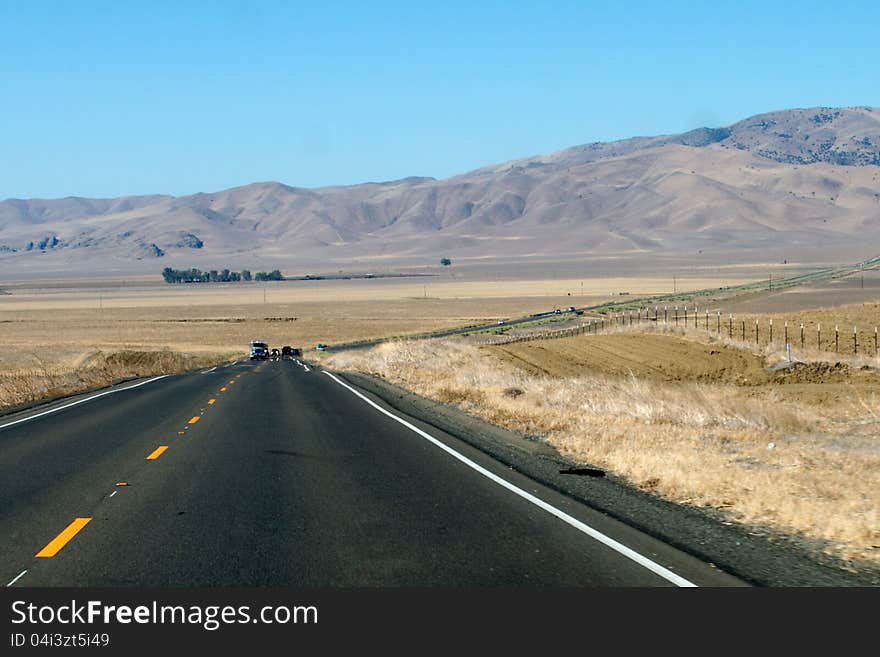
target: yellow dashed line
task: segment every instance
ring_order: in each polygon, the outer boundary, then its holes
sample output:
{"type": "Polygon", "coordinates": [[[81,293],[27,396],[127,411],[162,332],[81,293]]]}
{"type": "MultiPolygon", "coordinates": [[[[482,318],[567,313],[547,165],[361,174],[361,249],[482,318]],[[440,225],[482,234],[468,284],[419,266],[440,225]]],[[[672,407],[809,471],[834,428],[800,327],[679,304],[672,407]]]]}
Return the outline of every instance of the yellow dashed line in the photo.
{"type": "Polygon", "coordinates": [[[39,552],[35,556],[41,558],[49,558],[53,557],[77,534],[93,519],[91,518],[76,518],[73,522],[39,552]]]}
{"type": "Polygon", "coordinates": [[[222,387],[220,390],[220,392],[224,392],[228,389],[226,387],[222,387]]]}
{"type": "Polygon", "coordinates": [[[212,405],[214,404],[216,400],[213,398],[211,399],[209,399],[207,403],[210,405],[212,405]]]}
{"type": "Polygon", "coordinates": [[[191,418],[188,423],[189,424],[191,425],[196,423],[200,420],[200,416],[195,416],[191,418]]]}
{"type": "Polygon", "coordinates": [[[152,452],[147,458],[147,460],[154,460],[158,458],[163,453],[168,449],[168,445],[162,445],[152,452]]]}

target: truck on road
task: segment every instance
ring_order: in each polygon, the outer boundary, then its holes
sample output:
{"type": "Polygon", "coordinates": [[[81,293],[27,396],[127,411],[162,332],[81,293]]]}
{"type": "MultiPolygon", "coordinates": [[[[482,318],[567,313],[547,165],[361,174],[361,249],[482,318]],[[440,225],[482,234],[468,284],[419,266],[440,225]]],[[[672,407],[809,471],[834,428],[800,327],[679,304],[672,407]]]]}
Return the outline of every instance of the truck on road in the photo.
{"type": "Polygon", "coordinates": [[[265,341],[255,340],[250,342],[250,360],[266,360],[269,356],[269,349],[268,345],[265,341]]]}

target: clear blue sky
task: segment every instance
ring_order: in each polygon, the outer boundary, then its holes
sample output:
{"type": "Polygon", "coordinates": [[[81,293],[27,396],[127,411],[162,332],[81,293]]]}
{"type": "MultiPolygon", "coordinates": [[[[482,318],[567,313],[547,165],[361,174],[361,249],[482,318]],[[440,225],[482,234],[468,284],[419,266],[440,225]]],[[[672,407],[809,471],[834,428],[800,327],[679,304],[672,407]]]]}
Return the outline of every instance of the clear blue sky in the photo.
{"type": "Polygon", "coordinates": [[[0,1],[0,197],[111,196],[141,193],[188,194],[268,179],[300,186],[359,183],[418,175],[446,177],[485,165],[583,143],[727,124],[756,113],[792,107],[880,105],[880,2],[756,2],[718,3],[632,2],[345,2],[89,2],[0,1]]]}

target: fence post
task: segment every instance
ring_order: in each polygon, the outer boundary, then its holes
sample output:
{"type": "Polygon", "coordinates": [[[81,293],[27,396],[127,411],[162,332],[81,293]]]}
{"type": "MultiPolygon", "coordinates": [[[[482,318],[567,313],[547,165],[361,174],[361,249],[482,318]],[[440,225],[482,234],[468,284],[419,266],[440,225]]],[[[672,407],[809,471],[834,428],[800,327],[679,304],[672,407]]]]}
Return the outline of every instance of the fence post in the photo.
{"type": "Polygon", "coordinates": [[[729,317],[729,338],[733,339],[732,338],[732,314],[730,314],[729,317]]]}
{"type": "Polygon", "coordinates": [[[759,321],[757,318],[755,321],[755,342],[757,346],[759,342],[759,321]]]}
{"type": "Polygon", "coordinates": [[[705,317],[705,329],[708,333],[709,331],[709,312],[707,309],[705,317]]]}
{"type": "Polygon", "coordinates": [[[839,326],[835,325],[835,353],[839,353],[839,332],[838,327],[839,326]]]}
{"type": "Polygon", "coordinates": [[[787,319],[784,323],[784,343],[788,345],[789,344],[788,335],[788,326],[787,319]]]}
{"type": "Polygon", "coordinates": [[[716,333],[720,335],[720,311],[716,311],[717,313],[716,332],[716,333]]]}
{"type": "Polygon", "coordinates": [[[878,328],[876,325],[874,328],[874,340],[875,354],[875,358],[878,354],[878,328]]]}
{"type": "Polygon", "coordinates": [[[858,354],[858,347],[857,328],[855,325],[853,328],[853,338],[854,354],[858,354]]]}
{"type": "Polygon", "coordinates": [[[667,324],[668,322],[668,306],[664,306],[664,324],[667,324]]]}
{"type": "Polygon", "coordinates": [[[741,319],[742,338],[743,341],[745,341],[745,321],[741,319]]]}
{"type": "Polygon", "coordinates": [[[675,306],[674,311],[674,320],[676,327],[678,324],[678,306],[675,306]]]}
{"type": "Polygon", "coordinates": [[[769,321],[769,333],[768,344],[772,346],[773,336],[773,321],[771,318],[769,321]]]}
{"type": "Polygon", "coordinates": [[[817,349],[821,350],[821,323],[817,323],[817,349]]]}

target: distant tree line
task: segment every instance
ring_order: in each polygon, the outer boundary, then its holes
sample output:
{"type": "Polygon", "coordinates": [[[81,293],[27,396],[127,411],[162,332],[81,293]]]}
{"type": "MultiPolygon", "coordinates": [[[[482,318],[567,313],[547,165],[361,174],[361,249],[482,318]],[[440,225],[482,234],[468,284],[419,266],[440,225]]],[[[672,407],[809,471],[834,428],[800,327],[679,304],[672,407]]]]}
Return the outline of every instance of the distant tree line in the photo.
{"type": "Polygon", "coordinates": [[[284,279],[280,271],[276,269],[269,272],[258,272],[254,274],[249,270],[245,269],[240,272],[232,271],[228,269],[204,271],[195,268],[179,270],[167,267],[161,272],[166,283],[197,283],[218,282],[261,281],[279,281],[284,279]]]}

